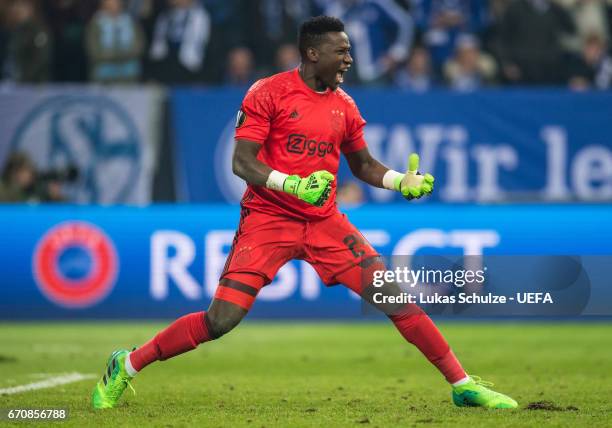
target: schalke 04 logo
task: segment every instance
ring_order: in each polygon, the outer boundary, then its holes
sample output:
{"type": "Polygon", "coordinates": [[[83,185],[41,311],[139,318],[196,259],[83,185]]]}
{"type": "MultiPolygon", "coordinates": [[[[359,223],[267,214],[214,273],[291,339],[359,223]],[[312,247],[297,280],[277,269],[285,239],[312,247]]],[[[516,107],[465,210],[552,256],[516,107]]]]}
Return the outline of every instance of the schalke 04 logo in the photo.
{"type": "Polygon", "coordinates": [[[48,98],[29,112],[19,125],[11,140],[11,151],[26,151],[40,169],[47,170],[55,170],[75,166],[79,172],[78,182],[70,189],[72,201],[84,203],[118,203],[127,202],[140,173],[141,153],[138,130],[129,113],[118,103],[106,96],[90,95],[59,95],[48,98]]]}
{"type": "Polygon", "coordinates": [[[33,257],[33,269],[35,281],[43,294],[50,300],[64,307],[81,308],[92,306],[108,295],[115,283],[118,270],[118,260],[116,251],[111,240],[102,230],[91,224],[79,221],[69,221],[60,224],[49,230],[39,241],[33,257]]]}

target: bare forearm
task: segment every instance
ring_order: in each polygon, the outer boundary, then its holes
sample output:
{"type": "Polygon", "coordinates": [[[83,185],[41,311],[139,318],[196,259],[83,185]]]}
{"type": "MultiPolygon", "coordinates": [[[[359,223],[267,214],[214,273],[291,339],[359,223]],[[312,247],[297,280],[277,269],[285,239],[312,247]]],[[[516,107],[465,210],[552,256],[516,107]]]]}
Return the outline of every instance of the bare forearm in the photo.
{"type": "Polygon", "coordinates": [[[250,184],[264,186],[272,170],[273,169],[257,159],[257,155],[261,147],[258,143],[241,140],[237,142],[237,148],[234,152],[232,164],[233,172],[238,176],[250,184]]]}
{"type": "Polygon", "coordinates": [[[389,169],[381,163],[372,157],[367,163],[362,165],[362,167],[352,173],[357,177],[357,178],[372,186],[380,188],[384,187],[383,186],[383,178],[385,174],[389,169]]]}
{"type": "Polygon", "coordinates": [[[233,172],[238,176],[246,181],[247,183],[255,185],[265,185],[268,178],[272,169],[265,164],[259,161],[254,161],[249,163],[238,163],[234,164],[233,172]]]}
{"type": "Polygon", "coordinates": [[[350,168],[354,176],[372,186],[380,188],[385,187],[383,183],[383,178],[390,169],[371,156],[367,148],[362,149],[362,150],[345,155],[350,168]]]}

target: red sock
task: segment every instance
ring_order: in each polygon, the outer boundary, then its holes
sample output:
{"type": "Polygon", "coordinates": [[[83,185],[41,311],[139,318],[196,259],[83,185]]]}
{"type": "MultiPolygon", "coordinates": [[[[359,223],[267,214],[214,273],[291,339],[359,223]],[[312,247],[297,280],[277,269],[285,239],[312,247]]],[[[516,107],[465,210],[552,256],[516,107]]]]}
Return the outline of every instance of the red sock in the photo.
{"type": "Polygon", "coordinates": [[[155,361],[162,361],[196,348],[201,343],[211,340],[205,320],[206,312],[198,312],[186,315],[176,320],[165,329],[157,334],[154,338],[134,351],[130,353],[130,361],[134,369],[138,371],[155,361]]]}
{"type": "Polygon", "coordinates": [[[418,348],[426,357],[445,377],[449,383],[454,383],[466,377],[466,373],[450,348],[448,344],[438,329],[429,317],[419,308],[415,306],[402,314],[389,316],[404,338],[418,348]]]}

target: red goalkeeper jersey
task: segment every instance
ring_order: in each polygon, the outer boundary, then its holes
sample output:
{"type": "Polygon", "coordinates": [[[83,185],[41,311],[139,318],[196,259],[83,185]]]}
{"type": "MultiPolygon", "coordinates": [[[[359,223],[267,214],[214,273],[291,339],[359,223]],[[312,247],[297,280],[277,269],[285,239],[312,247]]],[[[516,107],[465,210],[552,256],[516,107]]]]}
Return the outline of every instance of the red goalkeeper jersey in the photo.
{"type": "MultiPolygon", "coordinates": [[[[363,149],[366,145],[363,135],[364,122],[353,100],[341,89],[318,92],[308,87],[299,75],[298,68],[257,81],[248,91],[243,101],[237,118],[235,139],[258,142],[262,147],[258,155],[259,160],[274,169],[290,175],[295,174],[304,177],[317,170],[326,170],[336,175],[339,167],[340,153],[350,153],[363,149]]],[[[318,220],[329,216],[337,211],[335,200],[337,180],[332,183],[332,191],[329,199],[323,207],[316,207],[308,204],[287,193],[270,190],[262,186],[249,185],[241,202],[244,207],[271,214],[282,214],[302,220],[318,220]]]]}

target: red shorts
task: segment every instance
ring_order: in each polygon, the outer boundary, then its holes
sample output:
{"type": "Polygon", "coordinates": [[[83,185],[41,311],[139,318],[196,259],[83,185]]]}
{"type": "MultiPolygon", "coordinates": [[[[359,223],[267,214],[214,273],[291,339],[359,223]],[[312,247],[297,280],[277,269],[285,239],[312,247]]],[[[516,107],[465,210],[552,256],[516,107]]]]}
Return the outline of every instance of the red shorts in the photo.
{"type": "Polygon", "coordinates": [[[222,276],[234,273],[252,273],[260,275],[265,279],[264,284],[270,283],[278,271],[284,264],[293,259],[303,260],[312,265],[326,285],[338,284],[337,276],[358,265],[363,261],[379,255],[365,238],[348,220],[345,214],[338,212],[322,220],[310,221],[293,220],[287,217],[267,214],[242,208],[240,222],[222,276]]]}

